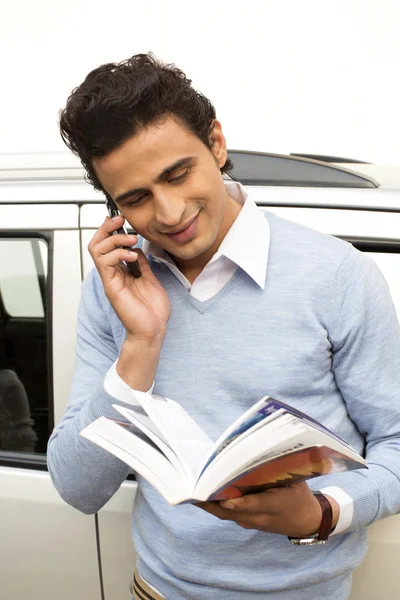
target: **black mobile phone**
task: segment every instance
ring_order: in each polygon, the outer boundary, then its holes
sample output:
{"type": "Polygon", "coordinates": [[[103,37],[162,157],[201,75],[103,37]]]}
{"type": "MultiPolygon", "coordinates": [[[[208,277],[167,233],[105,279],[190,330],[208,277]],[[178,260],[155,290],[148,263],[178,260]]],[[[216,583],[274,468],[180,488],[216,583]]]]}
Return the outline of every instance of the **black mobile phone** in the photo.
{"type": "MultiPolygon", "coordinates": [[[[129,272],[136,278],[139,278],[141,275],[140,265],[136,262],[130,262],[122,261],[124,265],[128,268],[129,272]]],[[[109,216],[112,218],[120,214],[116,205],[111,199],[107,199],[106,203],[109,216]]],[[[113,232],[113,234],[127,234],[127,232],[124,225],[113,232]]],[[[130,250],[134,250],[134,247],[129,248],[123,247],[130,250]]]]}

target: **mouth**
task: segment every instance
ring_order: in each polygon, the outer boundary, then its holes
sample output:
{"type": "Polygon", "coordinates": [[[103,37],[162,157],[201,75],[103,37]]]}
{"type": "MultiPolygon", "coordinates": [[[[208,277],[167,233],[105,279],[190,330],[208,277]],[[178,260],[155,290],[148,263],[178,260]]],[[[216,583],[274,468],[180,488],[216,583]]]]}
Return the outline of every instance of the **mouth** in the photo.
{"type": "Polygon", "coordinates": [[[190,240],[195,236],[197,228],[198,220],[199,213],[182,227],[176,231],[163,234],[166,235],[173,240],[178,243],[184,243],[190,240]]]}

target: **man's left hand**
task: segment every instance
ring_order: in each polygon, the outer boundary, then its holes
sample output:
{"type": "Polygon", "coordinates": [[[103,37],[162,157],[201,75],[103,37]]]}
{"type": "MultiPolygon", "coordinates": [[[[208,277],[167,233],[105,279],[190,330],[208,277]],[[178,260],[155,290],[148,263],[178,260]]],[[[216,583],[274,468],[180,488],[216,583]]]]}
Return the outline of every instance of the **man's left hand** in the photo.
{"type": "MultiPolygon", "coordinates": [[[[231,520],[236,522],[241,528],[252,529],[293,537],[307,537],[318,532],[322,521],[322,511],[319,503],[305,482],[300,482],[287,487],[275,488],[259,493],[251,494],[230,500],[218,502],[204,502],[197,505],[204,510],[223,520],[231,520]]],[[[333,513],[333,527],[336,526],[339,516],[339,505],[332,497],[326,496],[332,505],[333,513]]]]}

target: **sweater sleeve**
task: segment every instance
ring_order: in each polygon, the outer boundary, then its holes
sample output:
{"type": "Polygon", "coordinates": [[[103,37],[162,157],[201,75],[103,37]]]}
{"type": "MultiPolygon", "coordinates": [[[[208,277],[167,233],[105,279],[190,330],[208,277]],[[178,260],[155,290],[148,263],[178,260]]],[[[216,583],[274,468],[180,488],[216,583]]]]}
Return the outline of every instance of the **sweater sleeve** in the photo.
{"type": "Polygon", "coordinates": [[[117,400],[104,390],[104,378],[111,365],[117,360],[118,352],[110,325],[110,306],[105,296],[97,271],[93,270],[82,285],[82,293],[78,316],[76,359],[71,389],[65,414],[54,430],[48,444],[47,458],[49,471],[55,486],[61,496],[67,503],[88,514],[97,512],[118,489],[131,471],[129,467],[109,453],[79,435],[84,428],[100,416],[107,416],[121,419],[121,415],[111,407],[117,400]]]}
{"type": "Polygon", "coordinates": [[[386,281],[373,260],[351,247],[337,273],[331,292],[333,322],[329,333],[332,346],[332,367],[337,385],[345,401],[349,417],[365,438],[365,455],[369,469],[338,474],[323,478],[323,485],[336,485],[354,499],[353,519],[349,531],[365,526],[381,518],[400,512],[400,329],[395,309],[386,281]]]}

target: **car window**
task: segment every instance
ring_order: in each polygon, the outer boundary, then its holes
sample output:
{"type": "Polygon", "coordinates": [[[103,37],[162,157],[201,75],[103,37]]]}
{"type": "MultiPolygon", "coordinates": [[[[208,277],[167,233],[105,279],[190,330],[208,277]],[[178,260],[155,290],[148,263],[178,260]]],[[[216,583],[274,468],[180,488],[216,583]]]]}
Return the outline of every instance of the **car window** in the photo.
{"type": "Polygon", "coordinates": [[[0,237],[0,460],[10,453],[45,454],[48,437],[53,425],[49,394],[48,365],[48,325],[49,321],[47,268],[49,256],[47,241],[38,237],[14,237],[0,237]]]}
{"type": "Polygon", "coordinates": [[[231,173],[235,179],[246,185],[271,186],[300,186],[323,187],[356,188],[375,188],[378,184],[370,177],[354,172],[350,169],[324,162],[292,155],[282,155],[258,152],[232,150],[228,150],[228,155],[234,165],[231,173]]]}
{"type": "Polygon", "coordinates": [[[45,280],[47,268],[47,245],[43,240],[35,239],[2,239],[0,246],[0,286],[3,304],[8,315],[12,317],[33,317],[44,318],[44,307],[41,287],[45,280]]]}

